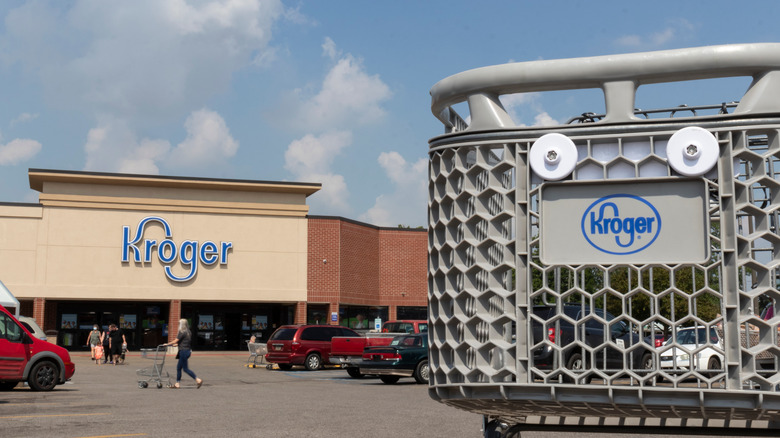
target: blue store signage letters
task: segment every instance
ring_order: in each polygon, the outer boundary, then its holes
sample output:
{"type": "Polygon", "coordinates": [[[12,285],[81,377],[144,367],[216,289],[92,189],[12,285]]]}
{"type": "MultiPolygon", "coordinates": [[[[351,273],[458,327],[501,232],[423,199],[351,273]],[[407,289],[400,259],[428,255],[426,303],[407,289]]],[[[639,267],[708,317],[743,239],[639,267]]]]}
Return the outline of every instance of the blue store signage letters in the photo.
{"type": "Polygon", "coordinates": [[[583,235],[590,245],[603,252],[611,254],[622,255],[637,253],[649,247],[659,236],[661,229],[661,216],[655,207],[648,201],[638,196],[626,194],[615,194],[598,199],[588,207],[582,217],[581,228],[583,235]],[[643,214],[631,217],[621,217],[619,207],[636,212],[642,212],[643,214]]]}
{"type": "Polygon", "coordinates": [[[122,262],[129,262],[131,252],[133,261],[139,263],[151,263],[153,253],[156,253],[157,257],[162,264],[166,265],[164,269],[167,277],[174,281],[185,282],[194,278],[197,273],[199,264],[210,266],[218,262],[222,265],[227,265],[228,254],[233,246],[232,242],[220,242],[219,247],[214,241],[206,241],[201,244],[197,241],[191,240],[185,240],[179,246],[171,239],[172,235],[171,227],[164,218],[154,216],[150,216],[140,220],[135,234],[135,238],[131,238],[129,226],[123,226],[122,262]],[[140,244],[145,227],[151,223],[159,223],[164,231],[165,239],[159,243],[155,240],[146,239],[140,244]],[[177,260],[189,270],[188,275],[181,277],[177,276],[172,272],[171,265],[177,260]]]}

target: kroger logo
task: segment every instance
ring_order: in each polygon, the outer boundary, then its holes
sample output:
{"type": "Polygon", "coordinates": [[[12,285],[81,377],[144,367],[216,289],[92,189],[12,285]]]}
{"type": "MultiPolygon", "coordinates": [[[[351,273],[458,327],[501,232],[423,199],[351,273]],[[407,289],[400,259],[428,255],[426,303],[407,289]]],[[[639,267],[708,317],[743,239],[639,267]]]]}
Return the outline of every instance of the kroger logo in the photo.
{"type": "Polygon", "coordinates": [[[636,253],[649,247],[659,236],[662,224],[660,215],[655,207],[649,202],[641,197],[625,194],[615,194],[598,199],[588,207],[582,217],[581,228],[583,235],[590,245],[599,250],[608,254],[623,255],[636,253]]]}
{"type": "Polygon", "coordinates": [[[228,254],[232,247],[232,242],[221,242],[219,246],[211,241],[206,241],[201,244],[197,241],[187,240],[178,245],[171,239],[172,233],[170,225],[162,217],[150,216],[140,220],[133,239],[130,234],[130,227],[123,226],[122,262],[129,262],[131,253],[134,262],[150,263],[154,254],[162,264],[166,265],[164,269],[167,277],[174,281],[185,282],[195,277],[199,264],[212,265],[218,261],[223,265],[227,264],[228,254]],[[160,242],[155,240],[147,239],[141,242],[145,228],[149,223],[159,223],[163,228],[165,239],[160,242]],[[178,260],[189,272],[184,277],[175,276],[170,265],[178,260]]]}

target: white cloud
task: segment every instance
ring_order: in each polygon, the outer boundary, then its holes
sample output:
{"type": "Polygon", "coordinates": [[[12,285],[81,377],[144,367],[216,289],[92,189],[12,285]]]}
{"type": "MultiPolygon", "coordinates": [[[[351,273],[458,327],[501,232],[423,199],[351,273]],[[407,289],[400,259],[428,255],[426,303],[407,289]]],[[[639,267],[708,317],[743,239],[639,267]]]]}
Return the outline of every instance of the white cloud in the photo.
{"type": "Polygon", "coordinates": [[[223,118],[216,112],[206,109],[202,109],[192,113],[186,120],[185,125],[187,136],[185,140],[177,145],[171,154],[170,161],[175,167],[204,168],[225,162],[227,158],[234,156],[240,144],[233,138],[223,118]]]}
{"type": "Polygon", "coordinates": [[[340,53],[336,46],[334,41],[331,38],[327,37],[322,45],[323,52],[326,56],[332,60],[335,60],[340,54],[340,53]]]}
{"type": "Polygon", "coordinates": [[[305,178],[309,175],[328,173],[330,166],[342,149],[350,145],[352,141],[352,133],[348,131],[333,131],[317,136],[309,134],[300,139],[294,141],[289,145],[285,155],[285,168],[300,178],[305,178]]]}
{"type": "Polygon", "coordinates": [[[381,226],[392,226],[403,225],[415,227],[420,226],[427,226],[427,174],[428,164],[427,159],[422,158],[412,163],[407,162],[399,153],[394,151],[381,153],[377,161],[393,184],[393,192],[389,194],[384,194],[377,197],[374,205],[364,213],[359,216],[359,220],[381,226]]]}
{"type": "Polygon", "coordinates": [[[309,203],[319,214],[332,214],[345,215],[349,210],[348,200],[349,194],[344,177],[331,171],[331,165],[344,148],[350,145],[352,141],[352,133],[348,131],[331,131],[318,136],[309,134],[290,143],[285,154],[285,168],[293,174],[298,181],[317,182],[322,183],[322,188],[318,193],[311,197],[309,203]]]}
{"type": "Polygon", "coordinates": [[[152,174],[159,174],[157,163],[166,156],[170,149],[170,144],[163,140],[146,139],[138,140],[135,133],[130,127],[125,120],[105,119],[96,127],[89,131],[85,145],[86,161],[84,170],[152,174]]]}
{"type": "Polygon", "coordinates": [[[12,120],[11,120],[9,124],[10,126],[14,126],[21,123],[25,123],[34,120],[38,118],[39,114],[23,113],[18,116],[12,120]]]}
{"type": "Polygon", "coordinates": [[[644,36],[635,34],[623,35],[616,39],[615,43],[620,46],[646,50],[657,49],[667,45],[676,39],[683,38],[692,33],[696,30],[696,26],[689,21],[681,18],[668,20],[668,26],[664,28],[644,36]]]}
{"type": "Polygon", "coordinates": [[[530,110],[534,115],[534,119],[531,126],[552,126],[560,124],[547,113],[540,102],[542,93],[530,92],[532,93],[520,93],[500,96],[500,100],[505,109],[515,123],[519,126],[528,126],[523,119],[523,114],[530,110]]]}
{"type": "Polygon", "coordinates": [[[30,159],[39,153],[43,146],[37,141],[29,139],[15,139],[4,145],[0,145],[0,165],[15,165],[30,159]]]}
{"type": "Polygon", "coordinates": [[[377,122],[384,117],[385,112],[381,104],[391,97],[391,91],[378,75],[371,75],[366,72],[362,60],[350,54],[342,54],[331,39],[327,38],[322,46],[324,55],[336,61],[323,80],[318,92],[312,96],[306,96],[306,90],[302,89],[295,90],[291,95],[284,98],[291,100],[293,107],[289,111],[294,115],[288,118],[293,128],[305,127],[310,132],[318,132],[328,129],[359,126],[377,122]]]}
{"type": "Polygon", "coordinates": [[[269,47],[272,25],[286,15],[281,0],[210,0],[195,2],[180,0],[136,0],[129,2],[109,2],[89,0],[77,0],[71,6],[55,2],[27,2],[7,14],[5,35],[0,36],[0,57],[7,63],[17,62],[40,78],[49,104],[71,110],[76,109],[102,116],[154,120],[164,117],[174,118],[190,108],[202,106],[209,97],[227,88],[233,72],[251,63],[262,64],[273,58],[273,48],[269,47]]]}
{"type": "Polygon", "coordinates": [[[227,159],[235,154],[240,144],[232,137],[224,120],[218,113],[207,109],[201,109],[190,114],[184,125],[187,132],[187,137],[173,149],[167,140],[146,138],[138,139],[134,128],[125,119],[103,118],[97,126],[89,131],[85,145],[86,159],[85,170],[110,171],[128,173],[159,174],[161,165],[172,168],[186,168],[190,171],[210,168],[224,164],[227,159]]]}
{"type": "Polygon", "coordinates": [[[546,112],[543,112],[536,115],[534,119],[534,123],[533,126],[553,126],[558,125],[561,123],[554,119],[546,112]]]}

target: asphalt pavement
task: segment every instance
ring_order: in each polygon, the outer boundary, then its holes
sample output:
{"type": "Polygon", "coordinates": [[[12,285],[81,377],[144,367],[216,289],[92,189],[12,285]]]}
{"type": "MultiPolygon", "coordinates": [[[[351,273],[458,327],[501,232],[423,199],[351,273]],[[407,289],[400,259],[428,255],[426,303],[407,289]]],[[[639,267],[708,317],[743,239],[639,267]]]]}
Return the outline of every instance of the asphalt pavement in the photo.
{"type": "MultiPolygon", "coordinates": [[[[456,437],[481,438],[481,416],[446,406],[429,398],[426,385],[417,385],[411,377],[393,385],[386,385],[376,378],[351,379],[343,369],[332,368],[311,372],[298,368],[291,371],[271,370],[245,367],[248,352],[194,352],[189,365],[205,383],[199,390],[186,374],[179,389],[167,389],[167,377],[161,381],[163,388],[157,390],[156,379],[152,378],[147,388],[139,388],[139,380],[146,381],[156,360],[142,358],[138,352],[130,352],[124,365],[95,365],[85,353],[75,353],[76,373],[71,381],[50,392],[35,392],[24,386],[0,394],[0,437],[224,437],[336,437],[343,438],[456,437]]],[[[539,427],[522,432],[522,438],[580,437],[662,438],[685,436],[741,436],[737,431],[651,430],[629,426],[600,429],[539,427]]],[[[162,368],[175,380],[175,359],[168,355],[162,368]]]]}

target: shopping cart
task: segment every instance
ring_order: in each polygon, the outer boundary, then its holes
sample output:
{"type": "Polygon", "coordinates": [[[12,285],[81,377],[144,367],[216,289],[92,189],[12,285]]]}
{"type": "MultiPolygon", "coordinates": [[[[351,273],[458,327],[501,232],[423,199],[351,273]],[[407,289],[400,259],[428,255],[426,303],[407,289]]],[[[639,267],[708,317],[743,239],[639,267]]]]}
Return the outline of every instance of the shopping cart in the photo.
{"type": "Polygon", "coordinates": [[[156,382],[158,389],[163,387],[163,380],[167,381],[167,386],[171,385],[170,375],[164,368],[165,359],[167,350],[166,345],[159,345],[154,348],[143,348],[140,350],[142,359],[149,359],[153,361],[151,366],[137,370],[139,388],[147,388],[150,382],[156,382]]]}

